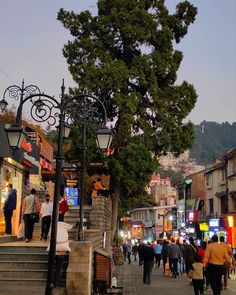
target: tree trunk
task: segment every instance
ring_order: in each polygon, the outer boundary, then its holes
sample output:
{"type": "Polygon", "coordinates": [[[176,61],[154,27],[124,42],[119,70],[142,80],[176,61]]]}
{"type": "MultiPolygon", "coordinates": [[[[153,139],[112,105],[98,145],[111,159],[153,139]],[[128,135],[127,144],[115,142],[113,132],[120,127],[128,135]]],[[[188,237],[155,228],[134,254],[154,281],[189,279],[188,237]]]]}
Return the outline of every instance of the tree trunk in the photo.
{"type": "Polygon", "coordinates": [[[110,186],[112,190],[114,190],[113,196],[112,199],[112,225],[111,238],[111,242],[113,242],[114,241],[117,228],[117,221],[119,209],[120,188],[120,178],[119,176],[111,175],[110,186]]]}

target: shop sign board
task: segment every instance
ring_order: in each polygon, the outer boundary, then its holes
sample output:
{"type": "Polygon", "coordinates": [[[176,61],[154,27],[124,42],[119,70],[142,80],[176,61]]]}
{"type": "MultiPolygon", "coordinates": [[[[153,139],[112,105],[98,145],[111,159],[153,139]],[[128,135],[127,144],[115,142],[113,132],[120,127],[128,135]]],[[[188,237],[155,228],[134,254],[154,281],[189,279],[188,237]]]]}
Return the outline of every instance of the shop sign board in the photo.
{"type": "Polygon", "coordinates": [[[213,218],[209,219],[209,227],[212,228],[218,228],[220,224],[220,219],[218,218],[213,218]]]}
{"type": "Polygon", "coordinates": [[[68,205],[71,206],[77,206],[79,204],[78,199],[79,196],[78,181],[77,179],[66,179],[65,193],[66,193],[68,205]]]}
{"type": "Polygon", "coordinates": [[[205,222],[201,222],[203,223],[199,223],[200,231],[207,232],[209,231],[209,225],[205,222]]]}
{"type": "Polygon", "coordinates": [[[29,168],[29,173],[32,174],[38,174],[39,172],[40,164],[39,157],[40,153],[40,149],[36,144],[32,142],[26,137],[23,142],[20,149],[16,151],[12,158],[19,163],[29,168]]]}
{"type": "Polygon", "coordinates": [[[197,222],[198,218],[198,211],[196,210],[194,211],[190,211],[186,212],[186,221],[191,224],[195,222],[197,222]]]}

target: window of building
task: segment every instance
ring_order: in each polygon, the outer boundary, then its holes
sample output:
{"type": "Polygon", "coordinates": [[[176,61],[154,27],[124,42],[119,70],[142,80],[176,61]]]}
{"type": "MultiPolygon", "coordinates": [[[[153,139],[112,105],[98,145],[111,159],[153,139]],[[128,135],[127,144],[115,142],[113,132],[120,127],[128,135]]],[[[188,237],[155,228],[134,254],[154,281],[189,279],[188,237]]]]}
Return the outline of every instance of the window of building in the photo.
{"type": "Polygon", "coordinates": [[[226,196],[221,197],[221,213],[224,214],[228,213],[228,196],[224,195],[226,196]]]}
{"type": "Polygon", "coordinates": [[[229,176],[235,174],[236,170],[235,166],[236,166],[234,159],[230,159],[232,160],[229,160],[228,164],[229,168],[229,176]]]}
{"type": "Polygon", "coordinates": [[[209,212],[210,214],[214,212],[214,207],[213,198],[211,199],[209,199],[209,212]]]}
{"type": "Polygon", "coordinates": [[[226,180],[226,173],[225,168],[222,168],[221,171],[221,180],[222,182],[226,180]]]}
{"type": "Polygon", "coordinates": [[[213,185],[213,173],[209,173],[207,174],[206,175],[206,181],[207,187],[212,187],[213,185]]]}

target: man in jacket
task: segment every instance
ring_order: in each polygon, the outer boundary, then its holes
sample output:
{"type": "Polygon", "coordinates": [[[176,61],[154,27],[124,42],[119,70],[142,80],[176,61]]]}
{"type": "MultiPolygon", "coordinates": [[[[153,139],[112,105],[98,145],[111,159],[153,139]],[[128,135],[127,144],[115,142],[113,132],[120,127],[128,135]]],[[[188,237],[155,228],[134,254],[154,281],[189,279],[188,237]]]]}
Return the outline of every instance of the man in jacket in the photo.
{"type": "Polygon", "coordinates": [[[230,257],[228,253],[224,244],[220,243],[218,243],[218,236],[214,235],[212,237],[212,243],[210,243],[207,247],[205,251],[203,262],[204,268],[206,268],[207,266],[209,277],[209,282],[212,289],[214,295],[220,295],[221,293],[221,280],[224,270],[224,262],[226,261],[230,263],[230,257]]]}
{"type": "Polygon", "coordinates": [[[7,187],[8,187],[8,196],[5,202],[3,210],[4,211],[5,223],[5,234],[7,235],[11,235],[12,233],[12,225],[11,223],[13,212],[16,209],[17,193],[16,189],[13,189],[13,185],[9,183],[7,187]]]}
{"type": "Polygon", "coordinates": [[[169,249],[169,259],[172,273],[172,277],[176,278],[178,273],[178,262],[181,261],[181,255],[180,248],[176,245],[174,237],[173,239],[172,237],[171,242],[172,242],[169,249]]]}
{"type": "Polygon", "coordinates": [[[148,244],[143,247],[142,252],[143,259],[144,263],[143,274],[143,283],[146,284],[151,284],[151,275],[154,264],[154,260],[155,254],[154,250],[152,247],[150,242],[148,242],[148,244]]]}

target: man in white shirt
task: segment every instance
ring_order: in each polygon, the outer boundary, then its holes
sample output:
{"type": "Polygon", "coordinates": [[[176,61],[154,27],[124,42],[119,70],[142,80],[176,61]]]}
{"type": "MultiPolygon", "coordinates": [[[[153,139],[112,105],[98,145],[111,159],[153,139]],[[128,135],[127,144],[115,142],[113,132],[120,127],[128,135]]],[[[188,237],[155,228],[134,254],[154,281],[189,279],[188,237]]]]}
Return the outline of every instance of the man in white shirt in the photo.
{"type": "Polygon", "coordinates": [[[45,196],[45,202],[41,204],[41,209],[40,213],[42,218],[41,227],[41,240],[47,241],[47,238],[50,227],[51,222],[51,218],[53,209],[53,204],[54,203],[50,202],[50,196],[51,195],[47,194],[45,196]]]}

